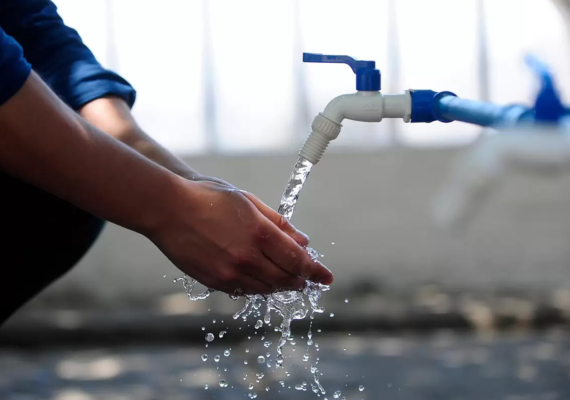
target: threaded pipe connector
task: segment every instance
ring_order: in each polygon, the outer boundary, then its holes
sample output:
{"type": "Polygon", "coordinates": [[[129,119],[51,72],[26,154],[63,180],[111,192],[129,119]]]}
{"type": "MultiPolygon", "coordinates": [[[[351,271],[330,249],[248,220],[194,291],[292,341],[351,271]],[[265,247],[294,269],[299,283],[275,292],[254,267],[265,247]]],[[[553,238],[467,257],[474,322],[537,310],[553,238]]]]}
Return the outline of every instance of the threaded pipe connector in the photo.
{"type": "Polygon", "coordinates": [[[313,164],[317,164],[326,150],[331,140],[333,140],[337,138],[340,132],[342,126],[332,121],[320,114],[314,119],[312,126],[312,131],[300,151],[299,155],[309,161],[313,164]]]}
{"type": "Polygon", "coordinates": [[[309,161],[313,164],[317,164],[326,150],[330,142],[329,139],[318,132],[312,132],[307,139],[304,144],[299,153],[299,155],[309,161]]]}

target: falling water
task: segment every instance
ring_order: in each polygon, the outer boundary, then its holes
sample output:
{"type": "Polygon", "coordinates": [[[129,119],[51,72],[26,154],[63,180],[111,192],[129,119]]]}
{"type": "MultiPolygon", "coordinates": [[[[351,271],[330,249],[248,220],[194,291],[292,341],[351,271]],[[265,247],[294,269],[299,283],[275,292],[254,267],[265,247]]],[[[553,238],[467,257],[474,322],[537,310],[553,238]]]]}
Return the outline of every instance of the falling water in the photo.
{"type": "MultiPolygon", "coordinates": [[[[277,348],[276,364],[279,368],[284,362],[283,348],[291,335],[291,322],[295,320],[304,319],[311,309],[310,319],[314,318],[314,313],[321,313],[325,311],[318,304],[323,291],[329,290],[329,286],[307,281],[303,291],[288,291],[278,292],[268,296],[258,295],[245,295],[245,306],[234,315],[234,319],[242,318],[245,322],[250,315],[261,318],[261,306],[265,302],[266,310],[263,320],[258,320],[255,326],[256,330],[264,324],[271,325],[271,311],[276,312],[282,319],[280,326],[274,330],[281,333],[277,348]]],[[[301,191],[311,171],[313,164],[307,160],[300,157],[296,163],[282,197],[278,212],[290,221],[301,191]]],[[[189,299],[194,301],[207,298],[213,291],[209,289],[196,296],[191,295],[197,281],[186,276],[176,279],[175,282],[182,281],[189,299]]],[[[316,365],[318,361],[311,365],[311,371],[315,383],[313,392],[326,393],[319,381],[319,371],[316,365]]],[[[313,259],[317,261],[319,254],[314,249],[308,248],[307,250],[313,259]]],[[[308,346],[312,345],[312,334],[309,330],[309,337],[308,346]]],[[[237,296],[229,296],[236,300],[237,296]]],[[[260,356],[258,360],[264,357],[260,356]]]]}
{"type": "MultiPolygon", "coordinates": [[[[247,296],[245,307],[234,315],[235,320],[241,316],[245,321],[250,314],[261,315],[260,309],[262,301],[266,303],[266,311],[263,322],[269,326],[271,322],[270,314],[273,310],[283,318],[278,329],[281,334],[277,347],[277,353],[276,362],[278,367],[284,363],[283,348],[291,335],[291,321],[299,319],[304,319],[311,308],[311,320],[315,313],[321,313],[325,310],[318,305],[323,291],[327,291],[330,287],[316,283],[307,281],[303,292],[293,291],[278,292],[268,296],[255,295],[247,296]],[[304,297],[308,298],[308,305],[304,297]]],[[[280,202],[278,212],[290,221],[301,191],[309,175],[313,164],[307,160],[300,157],[296,163],[280,202]]],[[[316,386],[321,393],[325,395],[325,389],[320,385],[318,368],[313,363],[311,370],[316,386]]],[[[318,259],[319,255],[313,248],[306,249],[314,260],[318,259]]],[[[312,340],[308,340],[308,345],[312,345],[312,340]]],[[[313,335],[309,330],[309,338],[313,335]]]]}
{"type": "Polygon", "coordinates": [[[278,210],[279,214],[283,215],[287,220],[291,220],[293,213],[301,191],[311,171],[313,164],[304,158],[300,157],[295,165],[287,185],[281,199],[280,205],[278,210]]]}

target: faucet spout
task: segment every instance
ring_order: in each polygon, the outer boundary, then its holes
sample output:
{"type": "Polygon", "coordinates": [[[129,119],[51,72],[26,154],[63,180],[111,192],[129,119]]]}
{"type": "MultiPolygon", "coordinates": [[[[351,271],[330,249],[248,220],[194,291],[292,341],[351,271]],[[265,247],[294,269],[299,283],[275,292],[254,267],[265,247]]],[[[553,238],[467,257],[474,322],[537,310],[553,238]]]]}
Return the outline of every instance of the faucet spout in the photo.
{"type": "Polygon", "coordinates": [[[384,95],[378,91],[359,91],[352,94],[341,95],[335,98],[328,104],[323,112],[317,115],[313,121],[311,133],[300,151],[300,156],[315,164],[319,162],[330,142],[338,137],[342,127],[342,123],[345,119],[363,122],[379,122],[386,118],[401,118],[406,122],[410,122],[412,113],[412,99],[409,91],[399,95],[384,95]]]}

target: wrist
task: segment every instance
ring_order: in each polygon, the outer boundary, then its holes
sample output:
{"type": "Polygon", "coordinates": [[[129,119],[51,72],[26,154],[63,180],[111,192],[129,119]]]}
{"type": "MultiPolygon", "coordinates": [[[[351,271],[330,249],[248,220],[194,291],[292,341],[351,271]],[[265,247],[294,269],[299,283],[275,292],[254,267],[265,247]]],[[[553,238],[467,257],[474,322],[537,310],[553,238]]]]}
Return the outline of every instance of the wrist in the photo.
{"type": "Polygon", "coordinates": [[[181,209],[187,216],[194,215],[198,215],[203,198],[200,182],[191,181],[169,172],[169,179],[159,188],[152,190],[155,194],[153,201],[149,201],[147,209],[142,213],[141,224],[136,231],[151,239],[159,233],[176,226],[180,219],[180,215],[181,209]]]}

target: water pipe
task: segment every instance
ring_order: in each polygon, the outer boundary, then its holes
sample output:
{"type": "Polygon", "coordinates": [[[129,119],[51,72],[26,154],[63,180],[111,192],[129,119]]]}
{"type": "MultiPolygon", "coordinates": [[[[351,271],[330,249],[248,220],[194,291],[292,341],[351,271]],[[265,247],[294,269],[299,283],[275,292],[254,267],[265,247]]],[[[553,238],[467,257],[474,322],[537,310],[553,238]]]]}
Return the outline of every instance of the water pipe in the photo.
{"type": "Polygon", "coordinates": [[[430,90],[408,90],[399,95],[384,95],[380,92],[381,86],[381,74],[374,61],[360,61],[348,56],[327,55],[308,53],[303,53],[303,62],[326,63],[340,63],[349,65],[356,76],[356,93],[342,95],[335,98],[325,107],[324,111],[316,116],[312,124],[312,131],[300,151],[300,156],[315,164],[319,162],[330,142],[339,136],[344,119],[365,122],[379,122],[386,118],[401,118],[404,122],[419,123],[430,123],[436,121],[446,123],[457,121],[479,125],[484,127],[503,128],[513,127],[525,123],[556,123],[561,116],[567,114],[560,101],[547,68],[536,59],[530,58],[527,61],[542,79],[542,90],[533,109],[519,105],[500,106],[495,104],[459,98],[452,92],[437,92],[430,90]]]}
{"type": "Polygon", "coordinates": [[[532,109],[519,105],[512,105],[502,106],[489,103],[465,99],[457,97],[454,93],[448,92],[443,92],[437,93],[430,90],[416,90],[412,92],[412,122],[419,123],[417,122],[429,123],[435,121],[446,123],[456,121],[468,123],[486,127],[506,127],[516,125],[526,120],[532,120],[532,109]]]}
{"type": "MultiPolygon", "coordinates": [[[[563,105],[555,85],[553,76],[545,65],[535,58],[529,56],[526,61],[540,81],[540,89],[533,108],[526,112],[526,116],[522,118],[519,124],[512,124],[516,117],[510,120],[510,127],[504,119],[498,118],[504,127],[494,135],[485,136],[463,154],[454,165],[452,173],[433,205],[433,217],[439,225],[449,228],[457,228],[465,226],[474,216],[510,173],[521,172],[525,174],[554,175],[564,172],[570,172],[570,110],[563,105]]],[[[464,110],[451,104],[451,114],[461,114],[464,110]]],[[[487,114],[490,122],[494,110],[487,114]]]]}

